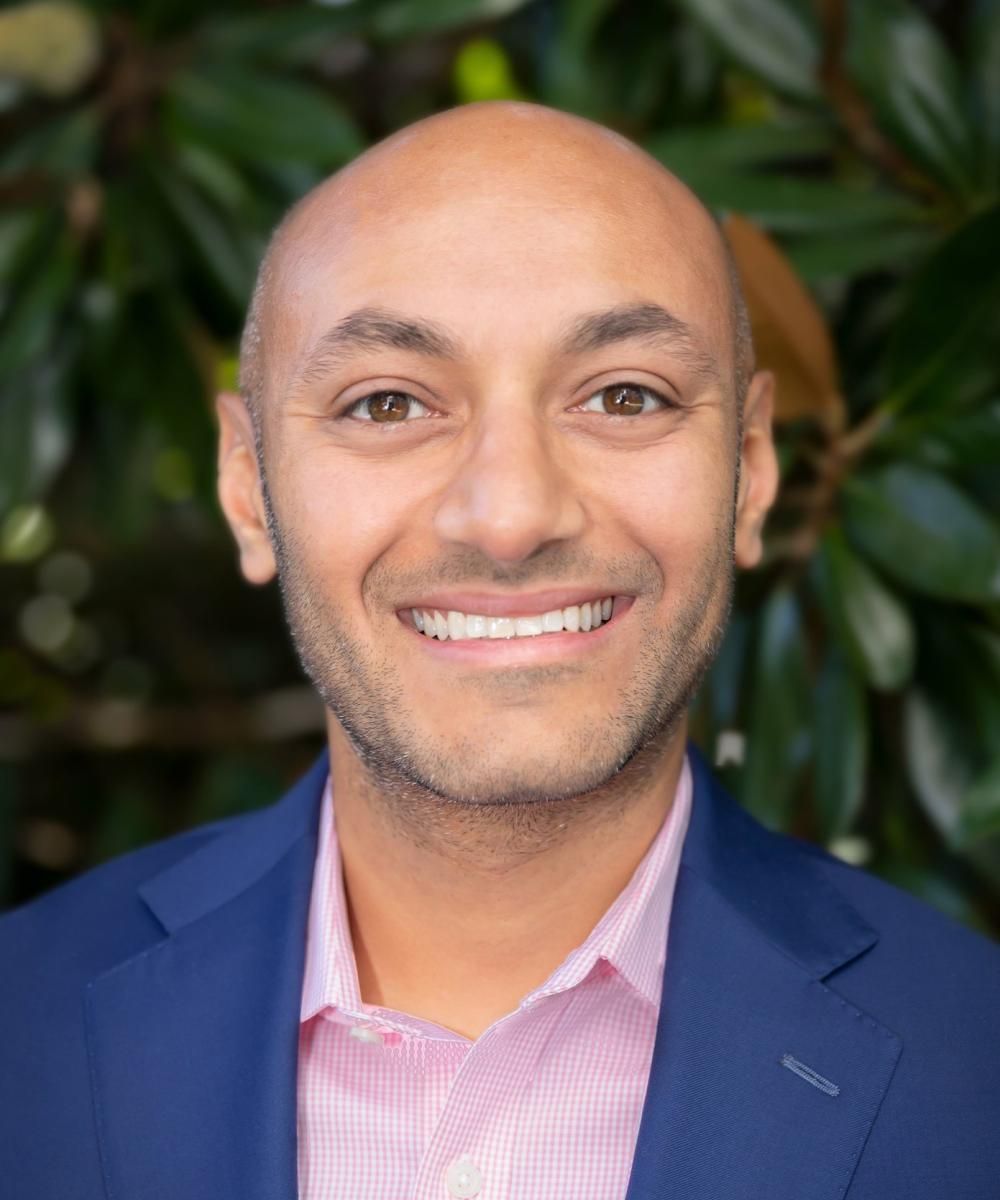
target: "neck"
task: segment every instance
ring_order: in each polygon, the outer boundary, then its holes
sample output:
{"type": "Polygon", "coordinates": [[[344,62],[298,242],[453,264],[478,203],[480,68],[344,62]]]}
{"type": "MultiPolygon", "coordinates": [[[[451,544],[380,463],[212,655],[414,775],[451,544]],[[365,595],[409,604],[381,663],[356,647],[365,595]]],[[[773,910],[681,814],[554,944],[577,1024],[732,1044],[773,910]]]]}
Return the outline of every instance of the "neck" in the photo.
{"type": "Polygon", "coordinates": [[[374,780],[360,762],[338,724],[331,717],[329,734],[337,832],[362,1001],[427,1019],[474,1038],[543,981],[587,936],[629,881],[658,832],[671,806],[683,763],[687,720],[646,748],[604,786],[580,796],[528,805],[461,805],[411,783],[374,780]]]}

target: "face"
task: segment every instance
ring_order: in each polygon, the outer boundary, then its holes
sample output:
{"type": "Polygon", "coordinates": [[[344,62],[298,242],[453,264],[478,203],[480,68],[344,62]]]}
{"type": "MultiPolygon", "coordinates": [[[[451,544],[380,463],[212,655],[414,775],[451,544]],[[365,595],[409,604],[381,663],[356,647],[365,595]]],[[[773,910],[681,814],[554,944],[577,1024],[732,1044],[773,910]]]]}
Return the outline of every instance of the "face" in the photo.
{"type": "Polygon", "coordinates": [[[710,222],[683,191],[626,151],[608,145],[490,163],[447,155],[378,166],[306,209],[291,234],[270,314],[261,481],[251,457],[252,435],[239,399],[223,400],[220,492],[250,578],[263,583],[277,569],[290,625],[303,665],[360,760],[381,780],[404,779],[459,802],[481,804],[574,796],[599,788],[639,751],[667,743],[718,644],[728,615],[734,565],[752,565],[775,480],[767,378],[754,379],[741,432],[735,405],[725,268],[710,222]]]}

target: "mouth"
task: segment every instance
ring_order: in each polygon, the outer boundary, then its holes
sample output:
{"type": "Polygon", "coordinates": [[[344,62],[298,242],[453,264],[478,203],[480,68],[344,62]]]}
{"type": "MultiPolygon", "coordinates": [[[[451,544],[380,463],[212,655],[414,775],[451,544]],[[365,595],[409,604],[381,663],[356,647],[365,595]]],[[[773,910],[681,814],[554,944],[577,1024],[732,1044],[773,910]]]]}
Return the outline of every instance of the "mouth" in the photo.
{"type": "Polygon", "coordinates": [[[608,596],[582,600],[577,603],[535,611],[507,612],[490,614],[428,605],[399,610],[399,618],[425,639],[457,642],[480,641],[509,641],[521,639],[546,639],[552,635],[578,634],[589,635],[611,622],[631,606],[634,596],[608,596]]]}

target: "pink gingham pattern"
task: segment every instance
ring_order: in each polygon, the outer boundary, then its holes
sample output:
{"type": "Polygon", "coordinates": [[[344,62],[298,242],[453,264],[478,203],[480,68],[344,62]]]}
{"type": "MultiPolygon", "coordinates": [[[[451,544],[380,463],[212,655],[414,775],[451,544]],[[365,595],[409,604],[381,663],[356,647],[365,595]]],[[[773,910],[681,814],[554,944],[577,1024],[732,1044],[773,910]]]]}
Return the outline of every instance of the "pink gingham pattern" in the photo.
{"type": "Polygon", "coordinates": [[[473,1041],[429,1021],[361,1002],[346,906],[330,787],[324,797],[310,911],[301,1013],[298,1088],[298,1167],[300,1200],[472,1200],[620,1200],[626,1193],[645,1094],[659,1008],[670,910],[691,803],[691,772],[685,759],[674,801],[660,830],[629,883],[587,937],[542,984],[473,1041]]]}

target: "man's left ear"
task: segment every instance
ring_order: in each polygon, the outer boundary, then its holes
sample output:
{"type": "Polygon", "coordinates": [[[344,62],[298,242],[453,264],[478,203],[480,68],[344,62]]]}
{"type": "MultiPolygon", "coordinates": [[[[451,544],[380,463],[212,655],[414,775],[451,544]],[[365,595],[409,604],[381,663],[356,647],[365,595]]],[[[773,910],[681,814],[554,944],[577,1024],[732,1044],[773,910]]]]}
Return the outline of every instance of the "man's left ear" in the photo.
{"type": "Polygon", "coordinates": [[[779,471],[773,438],[772,425],[774,398],[774,375],[769,371],[757,371],[751,380],[744,403],[743,434],[740,448],[741,462],[740,483],[737,504],[735,539],[735,561],[744,570],[759,564],[763,550],[762,531],[767,514],[776,497],[779,480],[779,471]]]}

